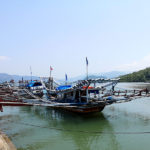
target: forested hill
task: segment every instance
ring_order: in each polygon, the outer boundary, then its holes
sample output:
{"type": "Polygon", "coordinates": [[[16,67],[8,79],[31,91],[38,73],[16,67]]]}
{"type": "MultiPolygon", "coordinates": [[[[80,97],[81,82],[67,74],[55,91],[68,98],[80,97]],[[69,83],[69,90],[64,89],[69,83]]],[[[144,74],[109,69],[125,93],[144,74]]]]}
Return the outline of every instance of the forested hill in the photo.
{"type": "Polygon", "coordinates": [[[146,69],[138,71],[139,72],[134,72],[130,74],[125,75],[120,77],[120,81],[123,82],[150,82],[150,68],[146,68],[146,69]]]}

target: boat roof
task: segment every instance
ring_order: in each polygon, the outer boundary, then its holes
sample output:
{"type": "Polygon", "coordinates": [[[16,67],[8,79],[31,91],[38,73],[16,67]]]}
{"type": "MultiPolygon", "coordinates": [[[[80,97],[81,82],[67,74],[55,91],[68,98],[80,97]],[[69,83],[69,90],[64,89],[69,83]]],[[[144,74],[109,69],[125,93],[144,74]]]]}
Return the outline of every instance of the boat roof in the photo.
{"type": "Polygon", "coordinates": [[[39,81],[30,81],[28,85],[26,86],[28,87],[41,86],[43,84],[39,81]]]}
{"type": "Polygon", "coordinates": [[[72,88],[72,85],[63,85],[56,88],[57,92],[59,90],[66,90],[72,88]]]}

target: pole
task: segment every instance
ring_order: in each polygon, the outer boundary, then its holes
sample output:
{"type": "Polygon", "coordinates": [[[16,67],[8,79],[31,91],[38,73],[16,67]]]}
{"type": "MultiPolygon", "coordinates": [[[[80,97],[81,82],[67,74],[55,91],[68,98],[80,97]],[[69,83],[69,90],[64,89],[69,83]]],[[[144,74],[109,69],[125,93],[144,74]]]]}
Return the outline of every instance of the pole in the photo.
{"type": "Polygon", "coordinates": [[[79,101],[81,104],[81,94],[79,89],[79,101]]]}
{"type": "Polygon", "coordinates": [[[50,71],[49,84],[49,88],[50,90],[53,89],[53,84],[52,71],[53,69],[50,65],[50,71]]]}
{"type": "Polygon", "coordinates": [[[50,69],[50,79],[51,77],[51,73],[52,71],[50,69]]]}
{"type": "MultiPolygon", "coordinates": [[[[86,67],[87,79],[88,81],[88,60],[86,56],[86,67]]],[[[88,90],[89,84],[86,89],[86,92],[87,102],[87,104],[89,100],[88,97],[88,90]]]]}
{"type": "Polygon", "coordinates": [[[65,76],[65,85],[67,85],[68,77],[66,73],[65,76]]]}
{"type": "Polygon", "coordinates": [[[86,90],[86,92],[87,102],[87,104],[89,100],[88,97],[88,86],[86,90]]]}
{"type": "Polygon", "coordinates": [[[30,65],[30,69],[31,79],[32,82],[32,69],[30,65]]]}
{"type": "Polygon", "coordinates": [[[87,79],[88,81],[88,60],[86,56],[86,67],[87,79]]]}
{"type": "Polygon", "coordinates": [[[50,72],[49,83],[49,88],[51,91],[52,86],[51,88],[51,78],[52,70],[50,68],[50,72]]]}
{"type": "Polygon", "coordinates": [[[87,77],[87,81],[88,79],[88,64],[86,67],[87,77]]]}

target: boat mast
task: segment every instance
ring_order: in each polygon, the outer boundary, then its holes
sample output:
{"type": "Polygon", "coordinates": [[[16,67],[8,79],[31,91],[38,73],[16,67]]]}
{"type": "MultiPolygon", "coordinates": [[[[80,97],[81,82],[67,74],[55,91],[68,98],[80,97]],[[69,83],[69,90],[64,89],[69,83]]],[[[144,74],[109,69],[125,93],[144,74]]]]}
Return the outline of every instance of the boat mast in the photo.
{"type": "Polygon", "coordinates": [[[32,69],[30,65],[30,69],[31,79],[32,82],[32,69]]]}
{"type": "Polygon", "coordinates": [[[49,84],[49,89],[52,90],[53,88],[53,81],[52,76],[51,78],[53,68],[50,66],[50,71],[49,84]]]}
{"type": "Polygon", "coordinates": [[[88,60],[86,56],[86,69],[87,79],[88,81],[88,60]]]}
{"type": "Polygon", "coordinates": [[[65,82],[66,86],[67,84],[68,79],[67,74],[65,74],[65,82]]]}
{"type": "MultiPolygon", "coordinates": [[[[86,56],[86,67],[87,79],[88,81],[88,60],[86,56]]],[[[87,102],[87,104],[89,100],[88,99],[88,88],[87,86],[86,91],[87,102]]]]}

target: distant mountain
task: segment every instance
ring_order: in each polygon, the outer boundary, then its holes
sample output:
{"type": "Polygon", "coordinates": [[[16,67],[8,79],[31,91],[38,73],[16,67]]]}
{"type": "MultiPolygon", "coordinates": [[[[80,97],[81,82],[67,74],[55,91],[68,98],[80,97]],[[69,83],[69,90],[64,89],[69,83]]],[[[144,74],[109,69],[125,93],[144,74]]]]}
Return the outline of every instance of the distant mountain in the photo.
{"type": "Polygon", "coordinates": [[[114,78],[127,74],[125,72],[111,71],[113,72],[108,72],[96,74],[93,74],[89,75],[90,80],[91,79],[102,78],[114,78]]]}
{"type": "Polygon", "coordinates": [[[135,72],[131,73],[120,77],[120,81],[123,82],[150,82],[150,68],[148,68],[135,72]]]}
{"type": "MultiPolygon", "coordinates": [[[[125,75],[127,73],[123,72],[113,71],[111,72],[101,73],[89,74],[89,78],[95,79],[98,78],[115,78],[119,76],[125,75]]],[[[22,80],[22,76],[24,80],[30,80],[31,78],[31,76],[27,76],[15,75],[11,75],[4,73],[0,73],[0,82],[3,82],[12,80],[12,79],[16,81],[22,80]]],[[[86,76],[85,75],[81,75],[81,76],[74,77],[72,78],[68,78],[69,82],[73,82],[74,81],[86,79],[86,76]]],[[[32,76],[33,81],[34,80],[38,80],[40,78],[36,76],[32,76]]],[[[64,79],[60,79],[60,80],[57,79],[55,80],[61,83],[64,83],[64,79]]]]}
{"type": "Polygon", "coordinates": [[[102,73],[101,75],[106,77],[107,78],[114,78],[127,74],[127,72],[122,72],[116,71],[112,71],[110,72],[102,73]]]}
{"type": "MultiPolygon", "coordinates": [[[[89,79],[104,78],[114,78],[127,74],[126,72],[113,71],[111,72],[101,73],[89,74],[89,78],[88,76],[89,79]]],[[[85,75],[81,75],[81,76],[74,77],[72,78],[68,78],[69,82],[74,82],[74,81],[86,79],[86,76],[85,75]]],[[[61,83],[64,83],[64,80],[66,79],[57,80],[61,83]]]]}
{"type": "MultiPolygon", "coordinates": [[[[0,73],[0,82],[3,82],[12,80],[12,79],[16,81],[22,80],[22,76],[24,80],[31,80],[31,76],[25,76],[15,75],[11,75],[4,73],[0,73]]],[[[32,76],[33,81],[34,80],[38,80],[39,78],[40,77],[32,76]]]]}

